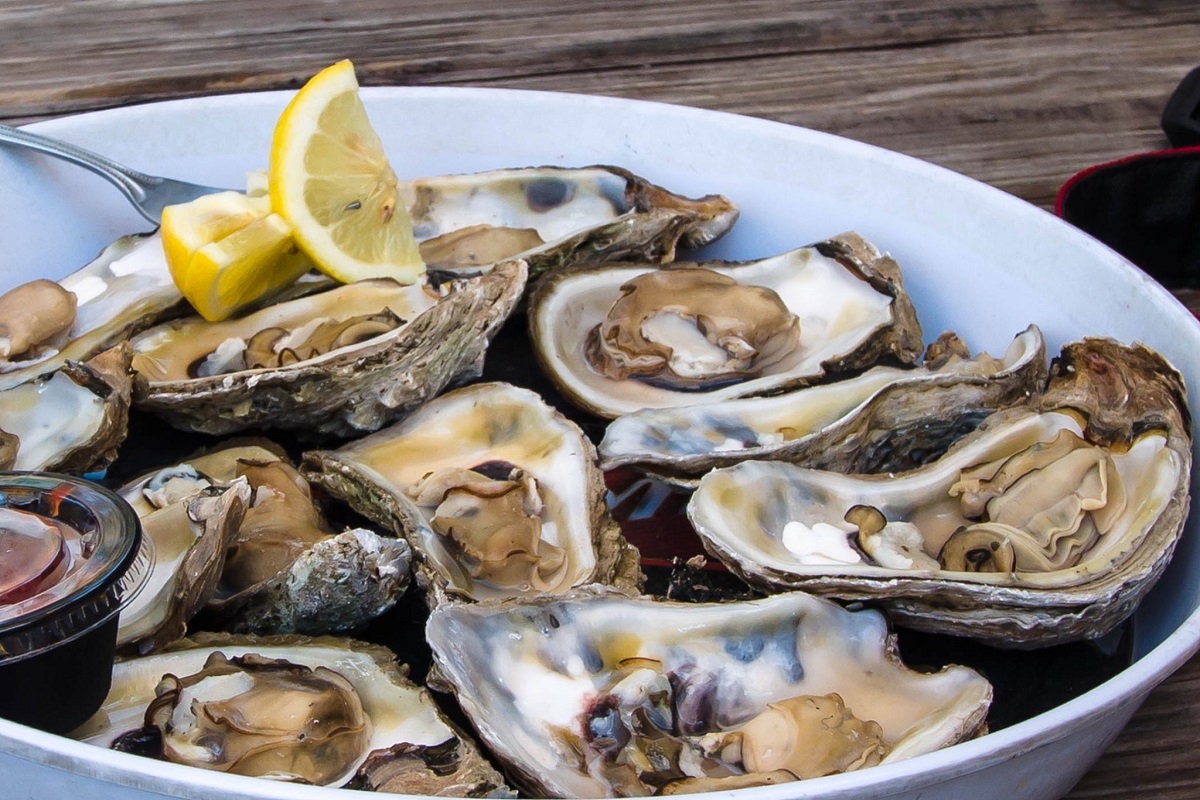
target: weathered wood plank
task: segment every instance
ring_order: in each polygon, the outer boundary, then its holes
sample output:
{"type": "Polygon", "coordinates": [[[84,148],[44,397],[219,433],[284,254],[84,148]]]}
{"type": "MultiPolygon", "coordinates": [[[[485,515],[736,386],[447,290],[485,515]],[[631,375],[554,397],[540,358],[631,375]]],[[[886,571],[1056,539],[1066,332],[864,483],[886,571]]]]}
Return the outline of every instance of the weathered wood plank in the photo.
{"type": "Polygon", "coordinates": [[[1152,17],[1117,2],[965,3],[949,8],[937,0],[873,5],[850,0],[797,3],[763,0],[738,3],[736,14],[718,0],[607,3],[596,6],[569,2],[519,2],[498,13],[489,2],[395,4],[384,0],[302,0],[257,8],[234,0],[185,0],[181,2],[120,2],[116,0],[81,0],[68,4],[11,0],[0,6],[0,105],[10,114],[38,112],[24,107],[32,96],[57,98],[60,112],[128,98],[282,86],[299,81],[327,62],[348,55],[361,62],[364,82],[413,83],[462,82],[706,61],[723,61],[810,52],[900,48],[938,41],[1025,36],[1035,32],[1127,29],[1152,24],[1158,27],[1195,19],[1184,6],[1158,10],[1152,17]]]}
{"type": "Polygon", "coordinates": [[[1069,800],[1099,800],[1136,797],[1140,800],[1193,800],[1200,795],[1200,761],[1195,756],[1200,735],[1200,658],[1195,658],[1151,694],[1146,702],[1100,761],[1069,794],[1069,800]]]}
{"type": "Polygon", "coordinates": [[[64,6],[18,0],[0,6],[0,118],[16,120],[156,98],[296,86],[318,68],[345,54],[355,58],[363,84],[465,84],[579,91],[675,102],[751,114],[846,135],[934,161],[1048,207],[1061,180],[1093,162],[1162,145],[1157,119],[1166,96],[1195,57],[1200,13],[1185,4],[1157,4],[1154,15],[1118,2],[970,3],[946,9],[940,0],[874,6],[854,0],[825,0],[802,4],[753,0],[731,15],[724,1],[614,2],[600,8],[567,2],[521,2],[499,14],[488,2],[396,4],[374,0],[336,3],[308,0],[255,16],[237,0],[158,2],[84,0],[64,6]]]}
{"type": "MultiPolygon", "coordinates": [[[[690,104],[755,115],[832,132],[904,152],[968,174],[1044,206],[1051,206],[1058,186],[1073,173],[1093,163],[1167,145],[1158,123],[1165,100],[1196,59],[1200,24],[1173,26],[1169,37],[1157,28],[1039,34],[1035,44],[1026,38],[961,40],[912,47],[778,56],[758,62],[708,62],[657,68],[651,75],[632,69],[576,76],[571,85],[581,91],[667,101],[684,96],[690,104]]],[[[562,82],[550,75],[481,83],[549,90],[562,82]]]]}

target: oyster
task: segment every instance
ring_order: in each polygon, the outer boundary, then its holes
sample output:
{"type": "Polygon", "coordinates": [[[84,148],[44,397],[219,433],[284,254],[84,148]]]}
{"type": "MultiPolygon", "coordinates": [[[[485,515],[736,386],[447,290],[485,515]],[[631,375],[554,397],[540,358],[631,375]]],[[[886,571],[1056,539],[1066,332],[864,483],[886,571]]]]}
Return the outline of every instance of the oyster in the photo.
{"type": "Polygon", "coordinates": [[[132,339],[136,406],[160,415],[177,427],[214,434],[261,428],[285,428],[319,434],[354,435],[375,429],[441,391],[448,383],[477,375],[489,340],[520,298],[527,274],[523,261],[500,264],[485,276],[436,285],[425,281],[406,287],[386,279],[359,282],[270,306],[244,317],[212,324],[195,315],[152,328],[132,339]]]}
{"type": "Polygon", "coordinates": [[[918,465],[934,457],[996,409],[1023,402],[1042,390],[1046,377],[1045,347],[1040,330],[1033,325],[1016,337],[1000,360],[984,353],[969,359],[961,342],[945,336],[932,346],[921,369],[875,367],[855,377],[768,397],[742,398],[675,408],[646,409],[619,417],[610,423],[598,448],[603,470],[631,464],[677,485],[693,488],[702,473],[745,460],[780,460],[833,471],[867,473],[898,471],[918,465]]]}
{"type": "Polygon", "coordinates": [[[1034,407],[999,411],[930,465],[894,476],[844,475],[775,462],[747,462],[706,474],[689,503],[688,515],[709,551],[750,582],[774,590],[797,588],[845,599],[878,601],[906,626],[986,640],[1003,646],[1034,647],[1105,634],[1127,617],[1166,567],[1187,514],[1191,458],[1190,418],[1182,379],[1161,356],[1142,346],[1125,346],[1106,339],[1088,339],[1067,345],[1052,365],[1048,388],[1034,407]]]}
{"type": "Polygon", "coordinates": [[[848,612],[831,602],[796,592],[750,602],[685,604],[581,591],[565,597],[439,607],[431,613],[426,630],[437,671],[430,688],[452,691],[480,736],[504,764],[515,785],[533,796],[564,797],[636,796],[759,785],[894,761],[944,747],[982,733],[992,693],[990,684],[972,669],[950,666],[935,674],[910,671],[899,661],[883,617],[875,611],[848,612]]]}
{"type": "Polygon", "coordinates": [[[827,241],[756,262],[677,263],[661,269],[647,265],[626,265],[558,273],[541,283],[530,299],[529,325],[534,349],[545,372],[570,401],[599,416],[611,418],[643,408],[663,408],[775,393],[823,381],[828,375],[866,367],[886,359],[912,364],[922,352],[921,328],[895,262],[856,234],[848,233],[827,241]]]}
{"type": "Polygon", "coordinates": [[[0,358],[7,362],[26,362],[38,359],[45,353],[59,350],[67,339],[76,317],[77,300],[74,294],[52,281],[45,279],[37,279],[11,289],[0,296],[0,358]]]}
{"type": "Polygon", "coordinates": [[[79,473],[102,470],[116,458],[118,446],[126,436],[132,386],[129,349],[123,345],[96,355],[87,362],[68,361],[47,376],[34,378],[0,392],[0,432],[8,442],[7,448],[0,448],[0,469],[39,470],[79,473]]]}
{"type": "Polygon", "coordinates": [[[670,192],[624,170],[610,165],[579,168],[541,167],[417,179],[401,186],[401,190],[412,195],[410,212],[423,257],[430,270],[473,275],[507,259],[519,258],[528,262],[531,282],[546,272],[570,266],[631,259],[656,262],[673,260],[677,246],[699,247],[723,235],[735,222],[738,209],[718,194],[692,200],[670,192]]]}
{"type": "Polygon", "coordinates": [[[641,579],[636,550],[626,543],[605,505],[603,477],[595,464],[595,450],[577,427],[530,391],[501,383],[483,383],[456,390],[433,400],[393,426],[332,451],[306,452],[301,469],[308,478],[371,519],[408,538],[418,558],[418,577],[436,605],[448,594],[477,600],[535,593],[561,593],[579,585],[600,581],[635,588],[641,579]]]}
{"type": "Polygon", "coordinates": [[[139,613],[122,615],[122,629],[135,627],[142,607],[173,619],[170,633],[141,643],[140,652],[148,652],[183,634],[182,623],[203,609],[206,623],[243,633],[298,633],[314,635],[355,630],[394,606],[408,585],[411,550],[405,542],[362,528],[334,532],[315,505],[308,485],[273,443],[234,443],[144,476],[121,490],[139,514],[157,549],[155,585],[171,583],[176,593],[187,596],[186,611],[168,613],[168,604],[148,589],[138,600],[139,613]],[[212,541],[199,538],[192,506],[198,497],[222,492],[227,487],[236,488],[240,503],[222,535],[212,541]],[[188,508],[193,524],[189,527],[183,508],[188,508]],[[193,586],[203,574],[203,587],[193,586]]]}
{"type": "Polygon", "coordinates": [[[208,600],[215,588],[223,567],[226,551],[242,519],[251,498],[250,488],[244,480],[216,487],[190,468],[173,468],[157,472],[124,486],[120,492],[138,514],[143,532],[153,545],[153,560],[147,584],[120,615],[117,639],[118,647],[144,654],[157,650],[183,636],[191,619],[208,600]]]}
{"type": "Polygon", "coordinates": [[[405,540],[387,537],[362,527],[335,533],[314,503],[308,482],[288,463],[279,457],[240,457],[236,460],[236,476],[249,482],[254,499],[230,544],[220,579],[206,609],[223,621],[223,628],[243,633],[288,633],[319,634],[354,631],[393,607],[408,587],[412,551],[405,540]]]}
{"type": "MultiPolygon", "coordinates": [[[[56,370],[70,360],[84,361],[124,340],[132,332],[185,303],[170,275],[162,250],[160,236],[124,236],[107,247],[89,264],[59,281],[59,285],[74,297],[74,313],[69,327],[47,336],[41,330],[47,310],[61,308],[60,300],[35,301],[38,311],[32,317],[40,321],[37,332],[10,324],[0,332],[0,392],[56,370]],[[14,337],[23,345],[35,339],[47,339],[28,346],[13,346],[14,337]]],[[[8,293],[18,292],[18,300],[24,305],[30,302],[19,298],[27,291],[24,285],[8,293]]]]}
{"type": "Polygon", "coordinates": [[[333,786],[345,785],[414,794],[473,797],[510,795],[501,778],[465,735],[440,714],[426,691],[413,684],[388,649],[347,639],[290,637],[240,637],[200,635],[193,640],[183,640],[162,653],[118,662],[114,667],[112,687],[100,711],[71,735],[99,746],[130,750],[201,768],[279,780],[333,786]],[[158,747],[146,747],[145,742],[157,739],[158,747]],[[155,729],[155,736],[144,736],[144,729],[155,729]]]}

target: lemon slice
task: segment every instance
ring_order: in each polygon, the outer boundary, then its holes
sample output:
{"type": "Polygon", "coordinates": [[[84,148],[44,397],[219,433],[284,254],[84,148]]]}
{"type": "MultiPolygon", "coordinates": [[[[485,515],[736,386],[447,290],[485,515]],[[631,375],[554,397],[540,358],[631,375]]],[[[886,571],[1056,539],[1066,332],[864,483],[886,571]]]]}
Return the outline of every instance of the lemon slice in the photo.
{"type": "Polygon", "coordinates": [[[413,283],[425,269],[415,240],[405,198],[400,196],[398,182],[362,104],[352,63],[346,59],[319,72],[298,92],[279,119],[274,132],[268,175],[271,206],[291,224],[296,241],[322,272],[344,282],[388,276],[404,283],[413,283]]]}
{"type": "Polygon", "coordinates": [[[270,213],[231,233],[198,249],[191,259],[181,292],[204,318],[210,321],[220,321],[251,304],[269,297],[291,284],[312,267],[312,262],[296,247],[290,225],[278,214],[270,213]]]}

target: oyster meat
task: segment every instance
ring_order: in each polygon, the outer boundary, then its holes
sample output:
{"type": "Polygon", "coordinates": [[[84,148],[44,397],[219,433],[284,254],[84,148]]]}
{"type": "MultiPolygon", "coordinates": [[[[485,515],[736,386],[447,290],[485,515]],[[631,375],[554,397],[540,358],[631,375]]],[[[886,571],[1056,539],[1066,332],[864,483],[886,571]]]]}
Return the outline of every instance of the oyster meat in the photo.
{"type": "Polygon", "coordinates": [[[1150,349],[1094,338],[1067,345],[1053,364],[1047,389],[1034,406],[997,412],[933,463],[898,475],[845,475],[775,462],[747,462],[708,473],[689,502],[688,515],[709,551],[750,582],[770,590],[798,588],[844,599],[878,601],[901,623],[914,628],[951,633],[1013,647],[1035,647],[1104,634],[1126,618],[1165,568],[1186,518],[1191,459],[1190,419],[1181,376],[1150,349]]]}
{"type": "Polygon", "coordinates": [[[953,666],[932,674],[910,671],[899,661],[882,615],[873,611],[850,612],[828,601],[795,591],[752,602],[685,604],[582,591],[563,597],[476,604],[449,604],[433,610],[426,628],[437,671],[430,688],[452,691],[482,738],[503,763],[515,784],[533,797],[635,796],[737,788],[817,776],[898,760],[944,747],[982,733],[992,693],[990,683],[970,668],[953,666]]]}
{"type": "Polygon", "coordinates": [[[478,751],[474,744],[440,713],[425,690],[413,684],[387,648],[335,637],[236,637],[200,635],[156,654],[118,662],[114,668],[112,687],[100,711],[71,734],[74,738],[101,746],[136,752],[195,767],[284,781],[382,790],[401,793],[467,797],[511,796],[502,779],[478,751]]]}
{"type": "Polygon", "coordinates": [[[77,310],[77,300],[74,294],[49,279],[37,279],[11,289],[0,296],[0,358],[8,363],[34,361],[46,353],[56,351],[64,344],[74,323],[77,310]]]}
{"type": "Polygon", "coordinates": [[[284,428],[308,433],[350,436],[374,430],[433,396],[451,382],[477,376],[488,341],[519,300],[527,277],[524,261],[505,262],[484,276],[434,285],[427,280],[406,287],[386,279],[364,281],[272,305],[246,316],[212,324],[195,315],[146,330],[132,340],[136,405],[184,429],[219,435],[249,429],[284,428]]]}
{"type": "Polygon", "coordinates": [[[636,259],[655,262],[673,260],[677,246],[692,248],[707,244],[725,233],[737,219],[737,207],[717,194],[693,199],[674,194],[616,166],[595,166],[580,168],[540,167],[416,179],[401,185],[401,191],[411,195],[410,212],[423,257],[430,271],[475,274],[501,261],[518,258],[528,261],[531,283],[547,272],[577,265],[636,259]]]}
{"type": "Polygon", "coordinates": [[[643,264],[565,271],[546,278],[530,298],[530,337],[541,367],[568,399],[590,412],[609,419],[643,408],[664,408],[776,393],[822,381],[830,375],[870,366],[887,359],[911,365],[922,352],[921,329],[896,263],[856,234],[848,233],[814,245],[755,262],[676,263],[662,268],[643,264]]]}
{"type": "Polygon", "coordinates": [[[435,605],[448,594],[476,600],[536,593],[558,593],[592,582],[616,583],[633,589],[641,583],[636,550],[626,543],[605,505],[603,476],[595,465],[595,450],[580,430],[531,391],[500,383],[483,383],[446,393],[390,427],[334,450],[306,452],[301,467],[307,477],[361,513],[408,539],[418,559],[418,576],[435,605]]]}
{"type": "Polygon", "coordinates": [[[832,471],[866,473],[898,471],[925,463],[973,428],[992,410],[1028,401],[1043,388],[1047,374],[1044,341],[1035,325],[1018,335],[1000,360],[983,353],[971,358],[957,338],[944,336],[931,347],[921,368],[876,367],[854,377],[767,397],[741,398],[674,408],[646,409],[621,416],[608,425],[598,450],[604,470],[630,464],[676,485],[692,488],[706,471],[747,460],[780,460],[832,471]]]}

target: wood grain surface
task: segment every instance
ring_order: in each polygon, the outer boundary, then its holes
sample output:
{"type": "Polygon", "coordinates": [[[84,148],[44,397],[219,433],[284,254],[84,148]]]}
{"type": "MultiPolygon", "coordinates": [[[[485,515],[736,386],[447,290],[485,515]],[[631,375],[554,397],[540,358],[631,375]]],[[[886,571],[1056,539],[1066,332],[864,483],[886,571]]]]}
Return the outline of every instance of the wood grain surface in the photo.
{"type": "MultiPolygon", "coordinates": [[[[811,127],[901,151],[979,179],[1048,208],[1064,179],[1089,165],[1168,145],[1159,127],[1160,111],[1179,80],[1200,61],[1200,5],[1182,0],[1038,0],[874,2],[870,0],[611,0],[607,2],[510,0],[303,0],[251,3],[240,0],[0,0],[0,120],[13,124],[69,113],[166,98],[295,87],[334,59],[353,58],[362,84],[463,85],[541,89],[623,96],[723,110],[811,127]]],[[[1154,692],[1119,739],[1068,797],[1194,800],[1200,793],[1200,659],[1194,659],[1154,692]]]]}

